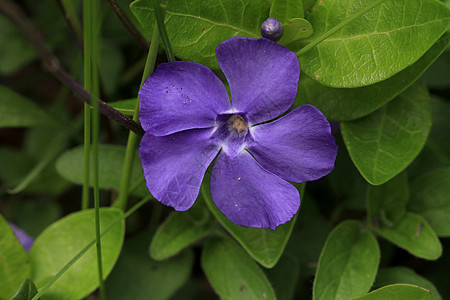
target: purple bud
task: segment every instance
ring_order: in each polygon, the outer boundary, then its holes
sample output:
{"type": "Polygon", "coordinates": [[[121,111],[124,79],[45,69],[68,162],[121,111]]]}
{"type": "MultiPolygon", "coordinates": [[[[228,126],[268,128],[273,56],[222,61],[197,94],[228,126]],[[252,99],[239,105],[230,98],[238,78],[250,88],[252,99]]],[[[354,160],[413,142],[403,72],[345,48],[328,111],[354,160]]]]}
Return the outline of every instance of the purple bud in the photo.
{"type": "Polygon", "coordinates": [[[263,37],[274,41],[278,41],[283,35],[284,30],[280,21],[274,18],[269,18],[261,24],[261,33],[263,37]]]}

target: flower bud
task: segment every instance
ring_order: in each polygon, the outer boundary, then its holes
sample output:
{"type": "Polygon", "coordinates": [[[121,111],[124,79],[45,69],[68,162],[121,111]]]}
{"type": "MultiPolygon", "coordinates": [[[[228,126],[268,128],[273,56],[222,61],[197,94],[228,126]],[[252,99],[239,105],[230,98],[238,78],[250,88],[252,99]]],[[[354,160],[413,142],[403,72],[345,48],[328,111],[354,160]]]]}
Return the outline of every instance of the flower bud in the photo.
{"type": "Polygon", "coordinates": [[[283,35],[284,30],[280,21],[274,18],[269,18],[261,24],[261,33],[263,37],[274,41],[278,41],[283,35]]]}

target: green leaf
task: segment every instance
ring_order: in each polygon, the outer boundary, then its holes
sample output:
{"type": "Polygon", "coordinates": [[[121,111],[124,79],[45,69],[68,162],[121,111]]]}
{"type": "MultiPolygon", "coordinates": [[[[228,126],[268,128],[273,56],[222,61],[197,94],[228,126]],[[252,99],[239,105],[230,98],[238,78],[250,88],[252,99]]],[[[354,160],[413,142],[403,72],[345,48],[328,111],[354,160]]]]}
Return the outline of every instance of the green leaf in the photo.
{"type": "MultiPolygon", "coordinates": [[[[29,253],[31,268],[31,277],[38,287],[42,286],[85,246],[95,239],[94,224],[94,210],[90,209],[70,214],[51,225],[39,235],[29,253]]],[[[98,287],[97,262],[95,249],[91,248],[47,290],[43,299],[79,299],[88,295],[98,287]]],[[[103,273],[105,278],[109,274],[119,256],[123,242],[126,224],[122,221],[102,238],[102,253],[103,273]]],[[[113,208],[100,208],[100,225],[103,229],[108,227],[123,215],[121,210],[113,208]]]]}
{"type": "Polygon", "coordinates": [[[16,294],[9,300],[31,300],[33,296],[37,294],[37,289],[33,282],[29,279],[27,278],[20,287],[16,294]]]}
{"type": "Polygon", "coordinates": [[[401,219],[406,212],[406,207],[409,197],[409,188],[406,173],[403,172],[381,186],[369,186],[367,196],[367,207],[369,218],[372,222],[379,222],[387,226],[393,226],[397,221],[401,219]]]}
{"type": "Polygon", "coordinates": [[[363,177],[371,184],[378,185],[385,183],[406,168],[420,152],[425,143],[431,127],[432,117],[432,107],[426,87],[421,84],[414,84],[395,99],[370,115],[354,121],[341,123],[341,130],[345,144],[354,163],[363,177]]]}
{"type": "Polygon", "coordinates": [[[42,125],[55,125],[55,120],[51,117],[37,105],[32,101],[20,95],[6,87],[0,85],[0,127],[28,127],[42,125]]]}
{"type": "Polygon", "coordinates": [[[320,257],[313,288],[313,300],[326,299],[351,299],[368,292],[375,278],[380,258],[380,251],[376,239],[370,232],[364,231],[360,223],[353,220],[347,220],[338,225],[331,233],[328,238],[323,249],[320,257]]]}
{"type": "Polygon", "coordinates": [[[205,246],[202,253],[201,262],[202,267],[211,285],[214,289],[221,299],[276,299],[273,289],[262,271],[258,266],[235,242],[228,238],[213,238],[208,241],[205,246]]]}
{"type": "Polygon", "coordinates": [[[192,250],[186,251],[177,256],[164,261],[154,261],[148,256],[149,238],[148,232],[144,232],[127,240],[122,253],[115,267],[106,281],[106,294],[113,299],[118,300],[145,299],[159,300],[168,299],[181,287],[186,283],[190,276],[194,261],[194,254],[192,250]]]}
{"type": "Polygon", "coordinates": [[[450,168],[448,168],[437,169],[422,175],[411,182],[411,198],[408,204],[408,208],[412,211],[424,217],[439,237],[450,237],[450,168]]]}
{"type": "MultiPolygon", "coordinates": [[[[119,189],[124,156],[125,158],[125,147],[114,145],[99,145],[99,187],[102,189],[119,189]]],[[[56,169],[60,175],[69,181],[78,184],[83,184],[83,146],[79,146],[62,154],[58,159],[56,163],[56,169]]],[[[142,169],[138,156],[136,154],[134,162],[131,183],[132,184],[138,181],[143,176],[142,169]]],[[[144,185],[136,191],[136,195],[144,196],[148,194],[148,191],[144,185]]],[[[92,172],[90,178],[92,187],[93,175],[92,172]]],[[[90,169],[93,173],[92,165],[90,169]]]]}
{"type": "Polygon", "coordinates": [[[30,265],[28,259],[27,254],[15,235],[13,231],[5,219],[4,219],[0,213],[0,299],[8,299],[14,295],[25,279],[30,276],[30,265]]]}
{"type": "Polygon", "coordinates": [[[434,299],[430,292],[423,288],[417,286],[405,284],[395,284],[393,285],[386,286],[376,290],[364,296],[358,298],[355,300],[376,300],[397,299],[420,300],[432,300],[434,299]]]}
{"type": "Polygon", "coordinates": [[[136,103],[137,99],[135,98],[131,98],[133,99],[129,99],[112,102],[108,103],[108,104],[117,110],[129,116],[133,116],[134,114],[136,103]]]}
{"type": "Polygon", "coordinates": [[[278,19],[281,23],[285,23],[289,22],[292,18],[304,18],[303,5],[302,1],[294,0],[273,0],[270,10],[269,15],[272,18],[278,19]]]}
{"type": "Polygon", "coordinates": [[[444,36],[415,63],[392,77],[383,81],[369,86],[349,89],[333,88],[322,85],[306,76],[301,76],[298,95],[295,101],[294,105],[299,106],[303,104],[311,104],[320,109],[329,120],[340,121],[350,121],[367,115],[373,112],[397,96],[417,80],[424,72],[443,52],[449,44],[450,38],[450,34],[444,34],[444,36]]]}
{"type": "MultiPolygon", "coordinates": [[[[191,2],[183,0],[170,0],[166,9],[165,22],[166,28],[171,45],[175,55],[183,60],[195,61],[211,68],[218,68],[218,64],[215,56],[215,50],[219,43],[233,36],[246,36],[256,38],[261,38],[260,27],[262,23],[267,17],[269,9],[265,1],[253,0],[242,1],[238,0],[206,0],[199,2],[191,2]]],[[[147,32],[152,32],[155,21],[152,5],[152,0],[137,0],[131,4],[131,10],[147,32]]]]}
{"type": "MultiPolygon", "coordinates": [[[[441,2],[434,0],[385,0],[362,15],[356,18],[323,40],[317,45],[300,57],[302,69],[307,75],[325,85],[335,87],[358,87],[365,86],[379,82],[391,77],[415,62],[445,33],[450,23],[450,10],[441,2]]],[[[370,5],[375,4],[374,0],[351,1],[333,0],[318,1],[306,19],[310,21],[314,29],[314,33],[310,40],[314,41],[332,29],[370,5]]]]}
{"type": "Polygon", "coordinates": [[[206,236],[211,232],[212,225],[209,210],[198,202],[186,212],[172,212],[169,216],[160,226],[154,236],[150,248],[151,257],[156,260],[161,260],[166,259],[178,253],[186,247],[206,236]]]}
{"type": "Polygon", "coordinates": [[[269,268],[273,267],[277,262],[281,256],[294,226],[298,213],[288,222],[279,226],[274,230],[257,228],[244,227],[234,224],[229,220],[218,210],[210,196],[209,178],[205,178],[202,183],[201,192],[206,203],[212,213],[219,222],[241,245],[249,254],[254,259],[264,267],[269,268]]]}
{"type": "Polygon", "coordinates": [[[425,219],[419,215],[413,213],[407,212],[394,226],[390,227],[385,226],[375,227],[375,232],[400,247],[411,253],[411,254],[424,259],[434,260],[440,257],[442,253],[442,246],[437,236],[425,219]]]}
{"type": "Polygon", "coordinates": [[[389,268],[384,268],[379,270],[376,278],[375,287],[380,287],[391,284],[401,283],[410,284],[422,287],[430,291],[433,296],[435,300],[442,300],[442,298],[434,284],[418,274],[414,270],[404,267],[391,267],[389,268]]]}
{"type": "Polygon", "coordinates": [[[288,45],[297,41],[298,40],[306,38],[312,35],[313,31],[312,25],[306,20],[301,18],[294,18],[283,24],[284,32],[283,36],[279,42],[281,44],[285,46],[290,49],[296,47],[288,45]]]}

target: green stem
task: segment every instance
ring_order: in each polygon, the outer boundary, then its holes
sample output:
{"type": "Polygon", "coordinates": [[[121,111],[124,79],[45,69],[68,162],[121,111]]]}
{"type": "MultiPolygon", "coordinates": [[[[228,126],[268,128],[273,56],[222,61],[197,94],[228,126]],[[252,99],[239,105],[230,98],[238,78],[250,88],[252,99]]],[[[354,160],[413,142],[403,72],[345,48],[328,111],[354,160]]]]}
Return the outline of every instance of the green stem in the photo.
{"type": "MultiPolygon", "coordinates": [[[[84,168],[83,179],[82,202],[82,210],[89,208],[89,195],[90,191],[89,187],[90,183],[90,155],[91,133],[91,106],[85,102],[84,107],[84,168]]],[[[83,63],[84,69],[84,88],[90,93],[92,92],[91,65],[91,24],[89,14],[90,16],[89,2],[88,0],[84,0],[83,11],[84,19],[83,17],[84,51],[84,59],[83,63]]]]}
{"type": "Polygon", "coordinates": [[[337,31],[339,30],[352,21],[368,12],[370,10],[384,2],[386,0],[379,0],[374,2],[350,17],[329,30],[319,37],[314,40],[310,43],[298,51],[296,52],[297,56],[301,56],[307,52],[337,31]]]}
{"type": "Polygon", "coordinates": [[[160,2],[159,0],[155,0],[153,1],[154,5],[154,8],[157,25],[161,38],[162,43],[164,47],[168,61],[170,62],[175,61],[175,57],[172,50],[167,33],[164,22],[164,12],[161,11],[160,2]]]}
{"type": "Polygon", "coordinates": [[[83,6],[84,34],[84,38],[85,52],[84,61],[87,65],[85,66],[86,82],[89,88],[85,88],[92,94],[92,150],[93,172],[93,183],[95,215],[95,233],[96,239],[97,261],[100,295],[100,299],[106,299],[103,277],[102,256],[100,234],[99,192],[99,163],[98,159],[99,153],[99,137],[100,127],[99,104],[98,94],[99,90],[98,85],[98,64],[97,64],[99,52],[100,28],[100,20],[99,15],[100,11],[99,2],[90,0],[84,0],[83,6]]]}
{"type": "MultiPolygon", "coordinates": [[[[126,208],[129,191],[129,186],[133,164],[134,157],[136,149],[137,141],[137,136],[134,132],[130,131],[127,144],[124,163],[123,167],[122,172],[121,182],[119,192],[119,196],[117,200],[114,204],[114,206],[125,210],[126,208]]],[[[156,23],[153,31],[152,40],[144,69],[143,75],[141,81],[141,86],[149,75],[153,72],[155,65],[159,44],[159,32],[156,23]]],[[[138,121],[139,111],[139,97],[135,107],[133,118],[134,121],[138,121]]]]}
{"type": "MultiPolygon", "coordinates": [[[[97,239],[94,239],[86,246],[82,249],[65,265],[56,274],[32,299],[33,300],[38,300],[57,280],[74,264],[93,246],[97,243],[97,239]]],[[[149,195],[136,204],[129,210],[120,218],[115,221],[115,222],[102,232],[100,236],[101,238],[122,221],[128,217],[150,200],[153,198],[149,195]]]]}

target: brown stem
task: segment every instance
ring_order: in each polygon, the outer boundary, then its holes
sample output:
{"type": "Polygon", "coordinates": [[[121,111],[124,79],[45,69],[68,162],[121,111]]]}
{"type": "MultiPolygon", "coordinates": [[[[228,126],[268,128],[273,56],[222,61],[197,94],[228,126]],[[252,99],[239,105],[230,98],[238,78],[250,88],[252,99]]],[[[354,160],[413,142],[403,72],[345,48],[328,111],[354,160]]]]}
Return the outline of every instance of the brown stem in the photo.
{"type": "MultiPolygon", "coordinates": [[[[26,35],[30,42],[36,49],[43,63],[43,68],[52,74],[65,85],[71,89],[75,93],[83,100],[87,103],[91,104],[91,94],[83,88],[71,75],[62,68],[57,57],[50,52],[46,47],[40,34],[32,25],[20,8],[20,7],[10,0],[0,0],[0,10],[15,23],[20,30],[26,35]]],[[[143,128],[129,117],[113,108],[103,101],[99,99],[99,106],[100,112],[109,118],[118,122],[128,129],[133,131],[141,137],[144,133],[143,128]]]]}
{"type": "Polygon", "coordinates": [[[143,37],[133,24],[126,15],[115,0],[107,0],[107,1],[111,8],[127,30],[128,30],[131,35],[146,52],[147,52],[149,47],[148,43],[143,37]]]}

